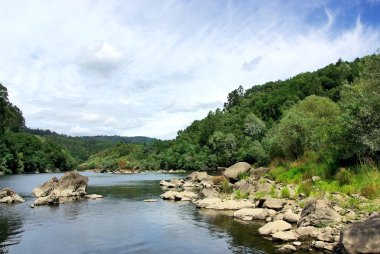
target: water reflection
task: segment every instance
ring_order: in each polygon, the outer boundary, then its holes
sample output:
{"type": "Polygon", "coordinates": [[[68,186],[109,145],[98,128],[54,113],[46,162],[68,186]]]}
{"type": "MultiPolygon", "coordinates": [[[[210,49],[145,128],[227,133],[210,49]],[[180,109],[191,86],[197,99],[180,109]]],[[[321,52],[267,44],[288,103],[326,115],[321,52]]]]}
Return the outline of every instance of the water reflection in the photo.
{"type": "Polygon", "coordinates": [[[0,209],[0,253],[8,253],[8,246],[11,245],[18,244],[20,241],[20,235],[23,231],[22,226],[23,222],[22,218],[16,209],[14,209],[13,205],[1,204],[0,209]]]}

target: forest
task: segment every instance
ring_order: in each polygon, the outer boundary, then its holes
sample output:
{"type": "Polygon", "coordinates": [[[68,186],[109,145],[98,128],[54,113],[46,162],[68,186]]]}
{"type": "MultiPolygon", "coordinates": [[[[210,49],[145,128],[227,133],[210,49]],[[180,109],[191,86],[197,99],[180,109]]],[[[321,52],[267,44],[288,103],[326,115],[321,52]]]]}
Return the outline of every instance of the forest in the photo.
{"type": "Polygon", "coordinates": [[[239,161],[245,161],[256,166],[270,166],[273,177],[286,182],[300,181],[314,175],[331,180],[328,184],[333,185],[337,188],[352,184],[353,179],[358,179],[358,189],[367,188],[369,192],[379,192],[373,186],[380,181],[378,166],[380,158],[380,79],[380,54],[374,54],[349,62],[340,60],[314,72],[305,72],[288,79],[269,82],[261,85],[254,85],[247,89],[240,86],[229,94],[223,108],[210,111],[204,119],[195,121],[185,129],[178,131],[177,137],[172,140],[157,140],[144,137],[131,138],[113,137],[70,137],[49,131],[26,129],[21,111],[8,101],[6,88],[1,86],[0,170],[6,173],[16,173],[42,171],[49,169],[70,170],[76,168],[85,169],[104,168],[112,171],[122,167],[146,170],[174,169],[214,171],[219,167],[227,167],[239,161]],[[371,178],[366,182],[362,179],[371,178]]]}

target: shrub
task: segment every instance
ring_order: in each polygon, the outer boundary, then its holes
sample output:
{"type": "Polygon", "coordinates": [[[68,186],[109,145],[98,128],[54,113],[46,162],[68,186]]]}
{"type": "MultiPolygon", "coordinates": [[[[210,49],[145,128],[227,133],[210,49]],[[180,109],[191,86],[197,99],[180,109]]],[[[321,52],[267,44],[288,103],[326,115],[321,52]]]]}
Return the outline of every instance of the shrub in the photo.
{"type": "Polygon", "coordinates": [[[341,186],[350,184],[351,182],[352,177],[353,177],[351,173],[348,169],[344,168],[340,168],[337,173],[335,177],[339,184],[341,186]]]}
{"type": "Polygon", "coordinates": [[[233,186],[229,183],[227,179],[225,179],[221,182],[220,189],[222,193],[232,193],[233,189],[233,186]]]}
{"type": "Polygon", "coordinates": [[[297,191],[298,194],[302,194],[301,193],[307,196],[308,197],[312,191],[313,187],[311,183],[309,182],[303,182],[305,183],[301,183],[298,188],[297,191]]]}
{"type": "Polygon", "coordinates": [[[249,195],[248,193],[245,193],[238,189],[238,190],[235,191],[234,194],[235,199],[247,199],[249,195]]]}
{"type": "Polygon", "coordinates": [[[244,179],[248,179],[250,175],[250,173],[248,172],[244,172],[246,173],[240,173],[239,172],[238,177],[240,180],[244,179]]]}
{"type": "Polygon", "coordinates": [[[374,183],[366,185],[363,189],[362,187],[361,193],[363,196],[369,199],[375,199],[378,193],[378,189],[374,183]]]}
{"type": "Polygon", "coordinates": [[[227,179],[223,176],[214,176],[213,175],[212,180],[213,185],[218,185],[218,186],[222,184],[223,181],[227,181],[227,179]]]}
{"type": "Polygon", "coordinates": [[[290,194],[289,188],[288,187],[284,187],[281,191],[281,198],[290,198],[291,195],[290,194]]]}

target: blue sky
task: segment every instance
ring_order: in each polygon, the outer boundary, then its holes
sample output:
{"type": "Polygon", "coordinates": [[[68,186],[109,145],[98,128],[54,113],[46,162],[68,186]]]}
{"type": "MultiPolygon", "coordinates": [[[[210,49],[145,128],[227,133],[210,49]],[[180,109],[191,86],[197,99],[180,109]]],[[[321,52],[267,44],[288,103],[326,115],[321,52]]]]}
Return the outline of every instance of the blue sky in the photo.
{"type": "Polygon", "coordinates": [[[315,70],[340,59],[349,60],[376,52],[380,47],[380,0],[317,1],[253,1],[153,1],[85,1],[4,0],[0,2],[0,33],[3,38],[0,42],[0,82],[8,87],[11,101],[23,111],[28,127],[47,129],[71,135],[142,135],[166,139],[175,137],[177,131],[186,127],[194,120],[203,118],[208,112],[222,106],[229,92],[241,85],[246,88],[272,80],[285,79],[302,72],[315,70]]]}

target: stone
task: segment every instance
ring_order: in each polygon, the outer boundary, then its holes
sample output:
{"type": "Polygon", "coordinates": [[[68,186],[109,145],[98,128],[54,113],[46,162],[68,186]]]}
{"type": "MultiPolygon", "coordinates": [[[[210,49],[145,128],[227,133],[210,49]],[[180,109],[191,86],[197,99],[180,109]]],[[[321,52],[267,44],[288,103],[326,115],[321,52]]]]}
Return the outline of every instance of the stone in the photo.
{"type": "Polygon", "coordinates": [[[292,246],[294,245],[287,244],[282,246],[277,250],[277,252],[282,253],[291,253],[297,251],[296,247],[292,246]]]}
{"type": "Polygon", "coordinates": [[[143,200],[143,202],[158,202],[158,200],[156,199],[147,199],[143,200]]]}
{"type": "Polygon", "coordinates": [[[242,179],[244,180],[241,180],[237,182],[233,185],[233,187],[235,190],[239,190],[244,193],[249,193],[254,190],[254,186],[246,181],[246,180],[242,179]]]}
{"type": "Polygon", "coordinates": [[[312,182],[316,182],[321,180],[322,179],[318,176],[312,176],[311,180],[312,178],[312,182]]]}
{"type": "Polygon", "coordinates": [[[290,212],[288,209],[288,211],[284,213],[283,218],[283,220],[288,222],[291,223],[297,223],[300,218],[300,215],[293,213],[290,209],[290,212]]]}
{"type": "Polygon", "coordinates": [[[209,197],[211,198],[207,198],[199,200],[195,202],[194,202],[197,207],[200,208],[206,208],[210,206],[210,205],[214,205],[215,204],[220,203],[222,202],[220,198],[214,197],[209,197]]]}
{"type": "Polygon", "coordinates": [[[218,193],[215,189],[211,188],[204,188],[200,191],[199,195],[201,198],[218,197],[219,194],[218,193]]]}
{"type": "Polygon", "coordinates": [[[256,185],[256,192],[259,193],[269,193],[271,190],[273,186],[272,184],[268,183],[267,182],[263,183],[258,182],[256,185]]]}
{"type": "Polygon", "coordinates": [[[252,168],[249,172],[251,177],[255,178],[253,179],[258,179],[263,176],[269,172],[269,168],[265,167],[260,167],[258,168],[252,168]]]}
{"type": "Polygon", "coordinates": [[[335,242],[335,236],[338,236],[339,234],[339,230],[328,226],[329,227],[321,228],[317,229],[319,230],[315,230],[309,234],[311,236],[318,239],[319,241],[330,242],[335,242]]]}
{"type": "Polygon", "coordinates": [[[311,245],[313,247],[317,249],[330,251],[334,251],[333,250],[336,245],[335,243],[329,243],[322,241],[313,241],[311,245]]]}
{"type": "Polygon", "coordinates": [[[249,201],[241,200],[228,200],[218,203],[214,204],[207,207],[205,208],[220,210],[237,210],[245,208],[251,208],[255,206],[253,202],[249,201]]]}
{"type": "Polygon", "coordinates": [[[244,208],[234,212],[233,216],[236,218],[242,219],[245,220],[264,220],[274,212],[275,214],[275,211],[271,212],[269,209],[261,208],[244,208]]]}
{"type": "Polygon", "coordinates": [[[271,209],[276,210],[281,210],[286,202],[286,201],[282,199],[270,198],[266,198],[264,202],[262,206],[262,207],[271,209]]]}
{"type": "Polygon", "coordinates": [[[313,226],[307,226],[305,227],[299,227],[296,229],[296,233],[300,235],[301,236],[311,236],[315,234],[318,234],[320,231],[321,230],[313,226]]]}
{"type": "Polygon", "coordinates": [[[208,172],[201,171],[203,172],[195,171],[193,172],[186,177],[186,180],[189,181],[196,182],[200,182],[210,177],[209,176],[207,173],[208,172]]]}
{"type": "Polygon", "coordinates": [[[349,253],[347,254],[356,253],[380,253],[380,215],[375,215],[370,217],[366,220],[362,222],[356,222],[345,228],[341,232],[339,242],[339,247],[343,253],[349,253]]]}
{"type": "Polygon", "coordinates": [[[280,231],[284,231],[289,230],[292,228],[291,224],[288,223],[282,220],[277,220],[279,221],[270,222],[266,224],[262,227],[258,229],[259,233],[262,235],[270,235],[280,231]]]}
{"type": "Polygon", "coordinates": [[[341,221],[341,217],[332,207],[330,203],[326,200],[311,200],[305,207],[302,211],[300,220],[298,222],[298,227],[309,226],[317,226],[317,227],[337,224],[341,221]]]}
{"type": "Polygon", "coordinates": [[[196,198],[197,196],[197,194],[193,192],[187,191],[181,191],[183,192],[175,191],[168,191],[160,195],[162,199],[167,200],[184,201],[191,201],[191,200],[196,198]]]}
{"type": "Polygon", "coordinates": [[[84,196],[85,198],[92,199],[98,199],[103,198],[103,196],[98,194],[88,194],[84,196]]]}
{"type": "Polygon", "coordinates": [[[294,241],[298,239],[299,237],[299,235],[293,230],[289,231],[281,231],[277,232],[272,235],[272,239],[275,241],[286,241],[286,242],[290,241],[294,241]]]}
{"type": "Polygon", "coordinates": [[[22,198],[22,197],[12,190],[8,188],[5,188],[0,190],[0,203],[9,203],[7,204],[14,203],[22,203],[26,201],[22,198]]]}
{"type": "Polygon", "coordinates": [[[245,162],[238,162],[225,170],[223,174],[226,178],[230,180],[230,182],[235,182],[239,180],[239,175],[245,173],[246,173],[251,169],[251,165],[245,162]]]}
{"type": "Polygon", "coordinates": [[[349,212],[345,214],[345,217],[350,220],[355,220],[356,218],[356,213],[353,211],[349,211],[349,212]]]}
{"type": "Polygon", "coordinates": [[[34,189],[33,192],[34,196],[37,198],[34,203],[34,205],[52,205],[62,203],[71,200],[77,200],[84,197],[87,193],[86,192],[88,177],[83,176],[76,172],[67,172],[59,179],[53,177],[49,180],[40,186],[34,189]]]}
{"type": "Polygon", "coordinates": [[[300,241],[296,241],[292,242],[293,245],[298,247],[299,246],[303,245],[302,244],[300,241]]]}

